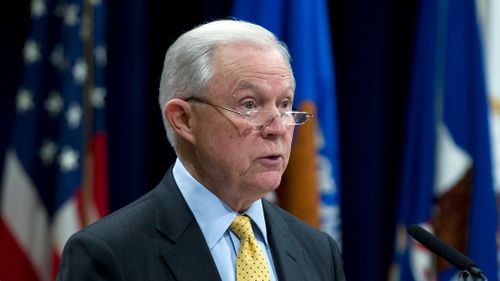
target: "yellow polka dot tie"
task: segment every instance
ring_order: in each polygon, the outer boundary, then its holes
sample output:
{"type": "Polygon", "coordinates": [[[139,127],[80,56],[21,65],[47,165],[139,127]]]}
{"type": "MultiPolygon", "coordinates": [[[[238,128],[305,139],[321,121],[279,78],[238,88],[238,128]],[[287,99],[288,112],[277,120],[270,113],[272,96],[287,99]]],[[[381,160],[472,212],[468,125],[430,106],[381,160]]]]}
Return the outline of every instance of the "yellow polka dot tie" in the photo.
{"type": "Polygon", "coordinates": [[[270,281],[270,275],[267,262],[255,238],[252,228],[250,220],[247,216],[238,215],[233,221],[231,225],[232,230],[240,239],[240,247],[237,255],[236,266],[237,281],[270,281]]]}

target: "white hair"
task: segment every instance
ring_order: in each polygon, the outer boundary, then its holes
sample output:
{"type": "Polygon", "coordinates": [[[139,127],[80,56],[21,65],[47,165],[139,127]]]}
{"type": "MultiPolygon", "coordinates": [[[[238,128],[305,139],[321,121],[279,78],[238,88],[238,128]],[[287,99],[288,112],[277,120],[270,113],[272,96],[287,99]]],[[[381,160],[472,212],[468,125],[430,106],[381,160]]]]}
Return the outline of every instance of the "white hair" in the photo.
{"type": "Polygon", "coordinates": [[[288,50],[284,43],[278,40],[275,35],[266,29],[258,25],[239,20],[217,20],[199,26],[181,35],[169,48],[166,53],[161,78],[159,92],[159,103],[168,140],[174,148],[176,147],[174,131],[169,124],[163,111],[166,103],[170,100],[176,98],[185,98],[202,95],[214,75],[214,70],[211,64],[211,58],[216,47],[227,44],[238,43],[249,44],[259,47],[278,50],[289,67],[291,73],[290,58],[288,50]]]}

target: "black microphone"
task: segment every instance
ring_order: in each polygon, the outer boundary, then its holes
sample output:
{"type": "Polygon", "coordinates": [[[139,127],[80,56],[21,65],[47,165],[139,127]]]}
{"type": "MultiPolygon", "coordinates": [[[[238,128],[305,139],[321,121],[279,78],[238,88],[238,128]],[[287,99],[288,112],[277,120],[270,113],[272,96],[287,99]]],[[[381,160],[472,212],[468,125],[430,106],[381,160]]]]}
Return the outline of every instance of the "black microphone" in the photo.
{"type": "Polygon", "coordinates": [[[471,274],[475,277],[484,278],[484,274],[483,274],[481,269],[479,269],[473,261],[459,251],[448,245],[437,237],[427,231],[423,228],[418,225],[410,225],[407,229],[408,233],[414,238],[433,252],[446,260],[451,264],[460,270],[469,272],[471,274]]]}

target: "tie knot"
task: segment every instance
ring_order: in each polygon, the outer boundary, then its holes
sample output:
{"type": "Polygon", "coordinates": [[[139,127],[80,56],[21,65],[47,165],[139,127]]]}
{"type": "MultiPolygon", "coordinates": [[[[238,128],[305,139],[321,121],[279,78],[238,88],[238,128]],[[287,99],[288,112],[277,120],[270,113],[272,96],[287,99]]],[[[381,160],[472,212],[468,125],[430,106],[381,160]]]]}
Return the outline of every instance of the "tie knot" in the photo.
{"type": "Polygon", "coordinates": [[[249,217],[241,215],[238,215],[232,222],[230,227],[235,234],[240,238],[240,240],[254,237],[252,228],[251,223],[249,217]]]}

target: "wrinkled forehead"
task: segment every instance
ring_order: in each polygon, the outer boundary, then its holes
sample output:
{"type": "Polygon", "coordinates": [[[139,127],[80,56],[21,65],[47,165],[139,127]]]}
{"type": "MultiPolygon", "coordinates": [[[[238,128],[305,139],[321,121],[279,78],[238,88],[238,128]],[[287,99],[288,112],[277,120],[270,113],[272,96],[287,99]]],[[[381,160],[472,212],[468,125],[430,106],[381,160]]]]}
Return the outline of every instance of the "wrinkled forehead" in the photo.
{"type": "Polygon", "coordinates": [[[282,97],[293,98],[295,86],[292,73],[289,64],[276,48],[268,48],[256,47],[245,45],[232,45],[220,49],[214,54],[212,64],[214,75],[211,80],[207,94],[220,101],[228,99],[237,99],[241,96],[248,96],[264,98],[277,98],[282,97]]]}
{"type": "Polygon", "coordinates": [[[257,45],[251,42],[243,42],[239,43],[235,43],[219,44],[213,48],[211,59],[213,64],[229,63],[238,59],[239,58],[249,59],[250,58],[255,58],[258,63],[260,58],[262,63],[265,58],[266,54],[274,54],[281,59],[279,59],[279,63],[287,67],[290,74],[292,73],[289,59],[274,45],[257,45]]]}
{"type": "Polygon", "coordinates": [[[220,45],[214,50],[211,59],[211,65],[214,76],[221,78],[228,80],[235,79],[241,80],[239,87],[253,87],[252,83],[244,79],[245,76],[252,78],[252,75],[263,75],[270,79],[282,80],[286,84],[284,87],[295,89],[295,82],[289,60],[274,46],[261,46],[248,43],[232,43],[220,45]]]}

